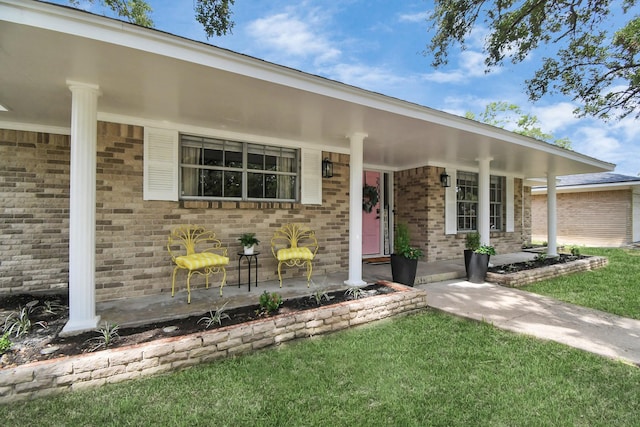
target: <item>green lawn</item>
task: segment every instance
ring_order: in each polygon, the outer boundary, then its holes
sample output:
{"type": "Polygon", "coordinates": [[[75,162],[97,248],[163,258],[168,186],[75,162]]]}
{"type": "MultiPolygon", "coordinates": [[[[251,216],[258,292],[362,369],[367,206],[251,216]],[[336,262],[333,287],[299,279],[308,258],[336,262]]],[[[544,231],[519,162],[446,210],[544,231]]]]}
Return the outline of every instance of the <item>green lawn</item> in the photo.
{"type": "Polygon", "coordinates": [[[0,407],[0,421],[7,426],[34,425],[105,426],[109,425],[154,426],[428,426],[638,426],[640,369],[557,344],[498,330],[488,324],[468,321],[432,311],[420,313],[322,337],[300,341],[277,348],[193,368],[178,373],[0,407]]]}
{"type": "Polygon", "coordinates": [[[583,255],[600,255],[609,258],[609,266],[605,268],[544,281],[523,287],[524,290],[550,296],[556,299],[583,306],[600,310],[629,318],[640,319],[640,250],[626,249],[597,249],[589,248],[580,250],[583,255]]]}

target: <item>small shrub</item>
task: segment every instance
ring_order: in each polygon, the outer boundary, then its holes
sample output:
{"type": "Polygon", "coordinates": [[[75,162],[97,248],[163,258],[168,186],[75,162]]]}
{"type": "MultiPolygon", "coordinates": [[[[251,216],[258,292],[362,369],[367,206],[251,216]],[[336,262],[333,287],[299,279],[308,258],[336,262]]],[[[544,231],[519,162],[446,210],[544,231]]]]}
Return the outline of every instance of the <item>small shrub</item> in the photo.
{"type": "Polygon", "coordinates": [[[572,246],[570,246],[570,252],[572,256],[580,257],[580,249],[578,246],[574,245],[572,246]]]}
{"type": "Polygon", "coordinates": [[[205,328],[209,328],[216,323],[217,323],[220,327],[223,319],[230,319],[230,316],[225,312],[225,308],[228,303],[227,301],[220,309],[216,307],[215,312],[210,310],[209,312],[209,316],[205,316],[198,320],[198,325],[201,321],[205,321],[205,328]]]}
{"type": "Polygon", "coordinates": [[[496,255],[496,252],[494,247],[489,245],[481,245],[476,250],[475,248],[474,253],[481,254],[492,255],[496,255]]]}
{"type": "Polygon", "coordinates": [[[9,338],[9,332],[5,332],[0,338],[0,355],[5,353],[8,349],[9,350],[12,344],[9,338]]]}
{"type": "Polygon", "coordinates": [[[544,262],[546,260],[547,256],[548,255],[544,253],[540,253],[536,255],[535,260],[535,261],[540,262],[544,262]]]}
{"type": "Polygon", "coordinates": [[[259,299],[260,308],[259,312],[263,314],[271,314],[277,312],[279,308],[283,303],[282,297],[276,292],[270,294],[265,290],[259,299]]]}
{"type": "Polygon", "coordinates": [[[350,299],[355,300],[364,297],[365,293],[366,292],[362,289],[358,287],[349,287],[345,292],[345,296],[350,299]]]}
{"type": "Polygon", "coordinates": [[[477,250],[480,246],[480,234],[477,232],[470,232],[466,234],[465,241],[465,248],[468,250],[473,250],[473,251],[477,250]]]}
{"type": "Polygon", "coordinates": [[[318,306],[321,305],[323,300],[329,302],[332,298],[327,292],[327,291],[322,289],[318,289],[310,297],[318,306]]]}
{"type": "Polygon", "coordinates": [[[509,272],[513,272],[518,271],[518,266],[513,264],[508,264],[505,269],[509,272]]]}
{"type": "Polygon", "coordinates": [[[65,310],[64,309],[64,305],[62,305],[60,301],[56,300],[46,300],[48,301],[44,301],[43,305],[41,306],[40,307],[44,314],[48,314],[55,315],[60,313],[65,310]]]}
{"type": "Polygon", "coordinates": [[[28,334],[32,325],[30,317],[32,313],[34,305],[27,304],[25,307],[19,307],[19,311],[10,313],[6,319],[3,328],[3,332],[19,337],[28,334]]]}
{"type": "Polygon", "coordinates": [[[394,243],[394,250],[396,255],[402,256],[409,259],[417,259],[423,256],[422,250],[418,248],[410,246],[410,235],[409,230],[407,224],[402,223],[398,223],[396,227],[396,231],[394,243]]]}
{"type": "Polygon", "coordinates": [[[86,341],[92,345],[88,350],[90,352],[106,348],[114,342],[119,338],[118,330],[119,326],[115,324],[111,324],[104,322],[102,327],[97,329],[96,331],[99,335],[86,341]]]}

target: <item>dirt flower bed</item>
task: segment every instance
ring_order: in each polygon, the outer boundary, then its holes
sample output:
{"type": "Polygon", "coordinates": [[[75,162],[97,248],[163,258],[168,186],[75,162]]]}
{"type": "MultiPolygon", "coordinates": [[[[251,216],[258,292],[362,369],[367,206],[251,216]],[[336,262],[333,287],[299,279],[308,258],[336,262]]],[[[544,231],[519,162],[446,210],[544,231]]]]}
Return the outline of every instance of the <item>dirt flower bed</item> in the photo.
{"type": "Polygon", "coordinates": [[[489,268],[488,271],[493,273],[504,274],[512,273],[529,270],[571,262],[587,258],[586,256],[577,256],[566,254],[560,254],[556,257],[539,256],[532,260],[509,264],[489,268]]]}
{"type": "Polygon", "coordinates": [[[338,303],[349,300],[394,292],[393,288],[381,285],[371,285],[361,289],[360,293],[340,291],[328,293],[319,293],[302,297],[284,300],[275,311],[269,313],[258,304],[221,311],[218,319],[210,312],[171,321],[153,323],[135,328],[117,328],[113,331],[113,325],[106,329],[102,323],[99,330],[69,337],[59,337],[60,332],[68,320],[68,299],[66,295],[10,295],[0,297],[0,337],[8,331],[11,347],[0,356],[0,369],[21,365],[27,363],[86,353],[105,348],[115,348],[148,342],[163,338],[185,335],[210,329],[214,329],[246,322],[275,314],[290,313],[338,303]],[[27,332],[23,334],[18,333],[18,328],[26,328],[27,332]]]}
{"type": "Polygon", "coordinates": [[[557,257],[539,257],[531,261],[504,265],[490,268],[487,273],[485,281],[509,287],[519,287],[540,281],[575,273],[598,269],[608,265],[608,258],[597,256],[577,256],[562,254],[557,257]]]}

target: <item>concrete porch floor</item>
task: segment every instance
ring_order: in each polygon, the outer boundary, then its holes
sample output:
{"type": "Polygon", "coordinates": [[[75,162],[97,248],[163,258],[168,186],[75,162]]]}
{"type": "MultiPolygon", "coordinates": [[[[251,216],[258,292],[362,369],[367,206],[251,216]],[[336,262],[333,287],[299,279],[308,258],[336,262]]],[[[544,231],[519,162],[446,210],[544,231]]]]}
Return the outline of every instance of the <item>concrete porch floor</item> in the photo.
{"type": "MultiPolygon", "coordinates": [[[[209,289],[191,289],[191,303],[187,305],[187,294],[185,286],[185,275],[180,273],[176,279],[176,295],[172,298],[170,293],[171,277],[167,278],[166,292],[156,295],[97,303],[96,312],[101,316],[101,323],[105,321],[123,327],[139,326],[145,324],[202,314],[220,307],[227,303],[226,309],[257,304],[259,297],[264,291],[277,292],[285,299],[308,295],[320,290],[332,292],[349,288],[343,283],[348,277],[348,271],[324,275],[314,274],[309,289],[304,277],[284,279],[282,289],[277,280],[258,282],[258,288],[253,282],[249,293],[246,283],[238,287],[237,283],[227,283],[223,290],[223,296],[219,296],[219,285],[215,277],[211,280],[209,289]]],[[[466,277],[462,253],[460,259],[431,262],[419,262],[416,278],[416,284],[421,285],[466,277]]],[[[370,284],[383,280],[391,281],[391,264],[373,264],[363,263],[363,280],[370,284]]],[[[501,265],[533,259],[535,254],[523,252],[492,256],[490,264],[501,265]]],[[[196,275],[193,279],[198,283],[201,278],[196,275]]],[[[238,267],[233,262],[229,269],[238,267]]],[[[246,271],[243,271],[243,279],[246,279],[246,271]]]]}

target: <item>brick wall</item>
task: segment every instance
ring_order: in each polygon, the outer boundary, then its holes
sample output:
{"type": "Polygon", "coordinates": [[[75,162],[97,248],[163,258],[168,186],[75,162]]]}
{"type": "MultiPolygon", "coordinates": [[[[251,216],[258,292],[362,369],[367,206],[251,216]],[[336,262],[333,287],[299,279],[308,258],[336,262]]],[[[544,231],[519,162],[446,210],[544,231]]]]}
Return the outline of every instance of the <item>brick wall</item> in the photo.
{"type": "MultiPolygon", "coordinates": [[[[430,261],[459,258],[464,251],[466,233],[461,233],[450,235],[445,234],[445,189],[441,186],[439,176],[445,169],[428,166],[401,171],[394,174],[395,216],[396,223],[404,222],[408,224],[412,240],[412,245],[420,247],[425,253],[425,260],[430,261]]],[[[514,232],[492,232],[490,238],[492,244],[498,253],[507,253],[521,251],[523,242],[529,242],[529,233],[524,231],[523,226],[529,222],[530,202],[529,204],[530,187],[523,187],[521,179],[514,179],[514,186],[514,232]]]]}
{"type": "Polygon", "coordinates": [[[27,292],[45,289],[66,289],[68,285],[68,229],[69,207],[69,155],[70,141],[68,136],[0,129],[0,199],[2,203],[0,214],[0,294],[13,291],[27,292]]]}
{"type": "MultiPolygon", "coordinates": [[[[201,202],[179,202],[143,201],[143,127],[100,122],[98,126],[96,241],[96,300],[101,301],[170,292],[172,267],[166,246],[169,231],[175,226],[187,223],[202,225],[215,231],[230,252],[232,266],[241,247],[237,239],[244,232],[255,232],[260,240],[260,280],[277,279],[277,265],[270,251],[270,240],[275,229],[287,222],[303,222],[315,230],[320,247],[314,267],[314,275],[348,269],[348,199],[349,155],[325,153],[334,163],[334,178],[323,180],[323,205],[316,206],[293,203],[201,202]]],[[[3,243],[0,249],[0,293],[50,290],[68,287],[69,137],[32,132],[0,131],[0,190],[4,205],[0,233],[3,243]]],[[[303,269],[283,267],[283,278],[304,275],[303,269]]],[[[192,281],[192,288],[204,287],[204,279],[196,275],[192,281]]],[[[234,283],[237,279],[236,268],[229,268],[227,282],[234,283]]],[[[182,285],[184,277],[180,276],[175,282],[182,285]]]]}
{"type": "MultiPolygon", "coordinates": [[[[632,191],[628,190],[613,190],[593,192],[563,193],[557,193],[557,244],[573,244],[591,246],[608,246],[613,247],[627,244],[632,241],[632,191]]],[[[532,195],[532,239],[539,242],[547,241],[547,210],[546,195],[532,195]]]]}
{"type": "MultiPolygon", "coordinates": [[[[334,178],[323,180],[323,205],[316,206],[293,203],[205,202],[179,202],[143,201],[143,127],[98,122],[96,241],[96,300],[101,301],[155,294],[170,291],[172,267],[165,247],[168,234],[173,227],[186,223],[202,225],[215,231],[229,251],[233,265],[240,246],[237,238],[244,232],[255,232],[260,240],[260,281],[277,279],[277,264],[270,253],[269,242],[275,229],[285,222],[308,223],[316,232],[320,247],[313,274],[320,274],[348,270],[349,155],[322,153],[334,162],[334,178]]],[[[0,130],[0,195],[3,201],[0,228],[0,293],[66,290],[68,282],[69,136],[6,130],[0,130]]],[[[395,219],[408,223],[414,243],[425,251],[428,261],[458,258],[464,247],[464,234],[444,235],[444,190],[438,181],[442,168],[422,167],[395,173],[395,219]]],[[[516,179],[516,233],[492,233],[491,240],[500,253],[517,251],[526,237],[522,228],[524,211],[526,220],[528,186],[523,194],[521,181],[516,179]]],[[[283,269],[283,278],[304,275],[301,268],[283,269]]],[[[229,268],[227,280],[233,284],[237,279],[236,268],[229,268]]],[[[199,276],[194,276],[193,288],[204,287],[204,280],[199,276]]],[[[178,277],[177,284],[184,283],[183,277],[178,277]]]]}

